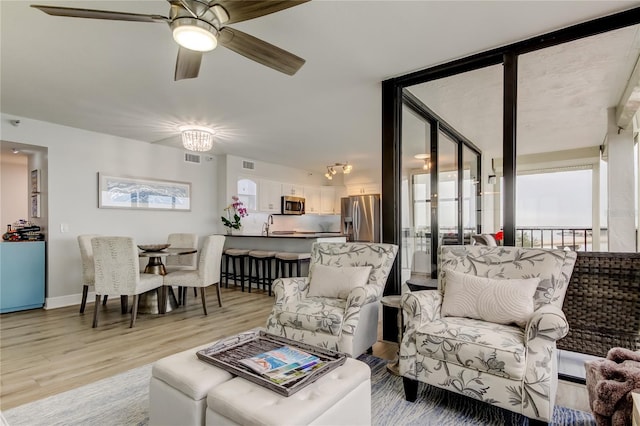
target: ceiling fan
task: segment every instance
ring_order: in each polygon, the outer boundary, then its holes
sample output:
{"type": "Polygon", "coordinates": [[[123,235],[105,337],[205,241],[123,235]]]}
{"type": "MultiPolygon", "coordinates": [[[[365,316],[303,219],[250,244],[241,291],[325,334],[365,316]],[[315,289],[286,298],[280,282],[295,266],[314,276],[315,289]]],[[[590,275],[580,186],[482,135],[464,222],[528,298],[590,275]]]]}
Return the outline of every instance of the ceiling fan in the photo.
{"type": "Polygon", "coordinates": [[[167,0],[170,4],[170,16],[152,15],[76,8],[40,5],[30,5],[52,16],[158,23],[168,23],[172,31],[174,40],[180,45],[177,57],[174,80],[194,78],[198,76],[203,53],[212,50],[219,44],[247,58],[288,75],[294,75],[306,63],[304,59],[248,34],[224,25],[245,21],[276,12],[304,3],[311,0],[257,0],[167,0]]]}

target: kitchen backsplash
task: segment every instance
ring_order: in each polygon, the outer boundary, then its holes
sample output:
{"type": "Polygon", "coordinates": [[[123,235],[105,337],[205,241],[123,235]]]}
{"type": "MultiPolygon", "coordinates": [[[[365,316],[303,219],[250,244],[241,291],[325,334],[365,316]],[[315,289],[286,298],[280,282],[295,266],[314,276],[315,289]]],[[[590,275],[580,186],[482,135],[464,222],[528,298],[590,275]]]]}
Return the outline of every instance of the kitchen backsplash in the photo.
{"type": "MultiPolygon", "coordinates": [[[[270,224],[270,232],[275,231],[298,231],[307,232],[311,231],[322,232],[340,232],[340,215],[315,215],[308,214],[299,216],[289,215],[277,215],[273,214],[273,224],[270,224]]],[[[268,220],[269,213],[250,213],[248,216],[242,219],[242,234],[260,234],[263,228],[263,224],[268,220]]]]}

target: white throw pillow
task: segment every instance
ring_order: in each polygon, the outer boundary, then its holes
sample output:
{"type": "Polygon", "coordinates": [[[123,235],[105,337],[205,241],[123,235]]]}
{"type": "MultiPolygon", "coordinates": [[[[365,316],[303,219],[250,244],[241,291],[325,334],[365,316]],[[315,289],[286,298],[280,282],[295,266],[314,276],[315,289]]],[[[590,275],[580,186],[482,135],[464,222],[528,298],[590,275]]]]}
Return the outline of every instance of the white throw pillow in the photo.
{"type": "Polygon", "coordinates": [[[341,267],[327,266],[319,264],[313,264],[310,273],[310,281],[308,295],[310,297],[324,297],[346,299],[353,288],[364,286],[368,281],[372,266],[352,267],[341,267]]]}
{"type": "Polygon", "coordinates": [[[496,279],[481,277],[445,269],[446,287],[441,310],[442,316],[466,317],[501,324],[509,324],[514,323],[523,328],[534,311],[534,295],[540,280],[539,278],[517,279],[496,279]]]}

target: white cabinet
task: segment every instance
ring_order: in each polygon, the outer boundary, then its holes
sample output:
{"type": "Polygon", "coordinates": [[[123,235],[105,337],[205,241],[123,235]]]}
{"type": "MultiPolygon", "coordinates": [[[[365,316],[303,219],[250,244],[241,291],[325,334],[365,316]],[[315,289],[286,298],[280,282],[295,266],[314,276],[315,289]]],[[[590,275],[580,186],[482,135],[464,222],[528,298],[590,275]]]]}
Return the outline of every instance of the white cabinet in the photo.
{"type": "Polygon", "coordinates": [[[322,213],[321,187],[311,187],[307,186],[304,187],[305,201],[306,202],[305,209],[305,213],[322,213]]]}
{"type": "Polygon", "coordinates": [[[256,182],[252,179],[240,177],[237,182],[237,191],[238,197],[243,203],[245,207],[250,211],[256,211],[257,205],[256,201],[257,193],[257,186],[256,182]]]}
{"type": "Polygon", "coordinates": [[[330,186],[324,186],[320,188],[320,212],[327,214],[336,214],[336,192],[334,187],[330,186]]]}
{"type": "Polygon", "coordinates": [[[271,212],[280,213],[280,206],[282,190],[283,185],[279,182],[267,180],[259,180],[259,191],[258,195],[259,211],[266,212],[271,212]]]}
{"type": "Polygon", "coordinates": [[[336,211],[335,188],[331,186],[304,186],[304,197],[306,202],[305,209],[307,214],[335,214],[337,210],[336,211]]]}
{"type": "Polygon", "coordinates": [[[347,191],[348,195],[353,195],[376,194],[380,194],[380,185],[376,183],[367,183],[363,184],[347,185],[347,191]]]}
{"type": "Polygon", "coordinates": [[[300,197],[304,197],[304,190],[303,186],[287,183],[283,183],[282,186],[282,195],[287,195],[300,197]]]}

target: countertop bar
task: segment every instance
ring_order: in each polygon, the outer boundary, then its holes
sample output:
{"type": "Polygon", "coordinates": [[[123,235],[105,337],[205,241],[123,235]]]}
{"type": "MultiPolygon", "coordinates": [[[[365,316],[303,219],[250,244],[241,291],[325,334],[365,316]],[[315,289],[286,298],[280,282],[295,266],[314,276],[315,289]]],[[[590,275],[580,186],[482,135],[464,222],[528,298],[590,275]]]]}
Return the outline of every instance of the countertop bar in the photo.
{"type": "Polygon", "coordinates": [[[340,233],[294,233],[288,234],[269,234],[268,236],[263,234],[248,234],[226,235],[227,237],[238,238],[248,237],[253,238],[274,238],[278,239],[287,238],[306,239],[329,238],[335,238],[345,237],[345,235],[340,233]]]}
{"type": "Polygon", "coordinates": [[[260,234],[248,234],[226,235],[224,248],[230,248],[284,252],[310,252],[314,242],[346,242],[346,237],[339,233],[293,233],[291,234],[270,234],[268,237],[260,234]]]}

